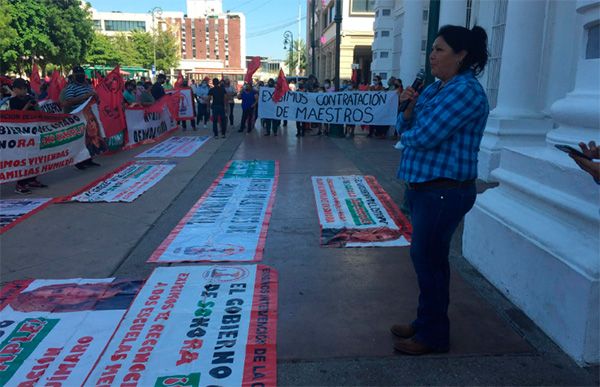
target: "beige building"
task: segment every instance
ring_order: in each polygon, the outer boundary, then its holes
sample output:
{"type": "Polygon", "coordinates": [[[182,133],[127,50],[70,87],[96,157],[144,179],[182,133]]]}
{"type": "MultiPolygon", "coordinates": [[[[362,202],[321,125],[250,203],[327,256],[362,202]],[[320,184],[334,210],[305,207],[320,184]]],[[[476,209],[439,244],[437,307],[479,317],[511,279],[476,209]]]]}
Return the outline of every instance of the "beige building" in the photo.
{"type": "MultiPolygon", "coordinates": [[[[340,80],[350,79],[352,75],[352,68],[358,68],[358,80],[370,80],[370,68],[372,55],[371,46],[373,42],[374,0],[344,0],[342,4],[342,17],[340,55],[340,80]]],[[[309,69],[308,73],[314,73],[319,80],[328,79],[333,79],[335,75],[336,37],[335,9],[336,0],[307,0],[307,64],[309,69]],[[311,31],[314,31],[314,50],[311,46],[311,31]],[[313,54],[315,58],[315,69],[311,68],[313,54]]]]}

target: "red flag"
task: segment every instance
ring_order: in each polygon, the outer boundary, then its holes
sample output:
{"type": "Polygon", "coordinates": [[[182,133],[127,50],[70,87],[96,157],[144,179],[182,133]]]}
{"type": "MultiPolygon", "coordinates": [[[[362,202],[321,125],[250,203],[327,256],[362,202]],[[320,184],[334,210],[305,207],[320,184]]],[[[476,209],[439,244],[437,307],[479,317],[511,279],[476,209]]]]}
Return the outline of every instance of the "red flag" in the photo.
{"type": "Polygon", "coordinates": [[[39,74],[38,69],[37,63],[34,63],[32,68],[32,72],[30,76],[30,84],[33,91],[38,95],[40,94],[40,90],[41,82],[39,74]]]}
{"type": "Polygon", "coordinates": [[[179,73],[179,74],[175,83],[174,86],[175,89],[181,88],[183,84],[184,79],[182,74],[180,70],[179,73]]]}
{"type": "Polygon", "coordinates": [[[290,90],[289,85],[286,79],[283,69],[280,69],[280,70],[275,89],[273,96],[273,100],[275,103],[279,102],[286,92],[290,90]]]}
{"type": "Polygon", "coordinates": [[[118,134],[125,129],[126,125],[125,117],[122,104],[123,98],[123,94],[124,82],[120,74],[120,67],[116,66],[98,85],[96,92],[98,96],[98,107],[100,119],[107,137],[111,137],[118,134]]]}
{"type": "Polygon", "coordinates": [[[6,85],[8,86],[12,86],[12,79],[9,78],[5,76],[0,75],[0,86],[6,85]]]}
{"type": "Polygon", "coordinates": [[[61,80],[61,76],[58,70],[54,70],[52,73],[47,91],[48,91],[48,98],[58,103],[60,99],[60,94],[64,86],[61,80]]]}
{"type": "Polygon", "coordinates": [[[259,69],[261,64],[260,61],[261,61],[260,56],[254,56],[248,66],[247,72],[244,79],[244,82],[249,83],[251,83],[253,74],[259,69]]]}
{"type": "Polygon", "coordinates": [[[358,81],[358,74],[357,69],[352,69],[352,73],[351,80],[352,84],[356,84],[358,81]]]}

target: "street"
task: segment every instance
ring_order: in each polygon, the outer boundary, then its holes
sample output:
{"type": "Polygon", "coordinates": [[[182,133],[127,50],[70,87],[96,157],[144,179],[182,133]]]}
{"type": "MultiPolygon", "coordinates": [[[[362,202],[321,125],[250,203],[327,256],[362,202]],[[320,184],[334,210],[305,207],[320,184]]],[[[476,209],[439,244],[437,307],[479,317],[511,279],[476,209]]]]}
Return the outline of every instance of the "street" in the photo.
{"type": "MultiPolygon", "coordinates": [[[[598,368],[580,368],[559,349],[523,314],[497,291],[460,256],[461,227],[455,236],[451,256],[452,269],[450,314],[451,326],[451,348],[448,354],[409,357],[395,353],[389,328],[393,323],[410,323],[416,312],[418,289],[408,247],[350,248],[324,248],[319,245],[320,229],[310,176],[351,175],[373,175],[398,206],[402,206],[404,185],[395,178],[400,156],[391,139],[369,139],[358,127],[355,139],[314,136],[314,131],[303,138],[295,137],[295,123],[291,122],[276,136],[264,137],[256,130],[249,134],[238,133],[241,108],[236,105],[236,127],[229,127],[226,139],[213,139],[211,129],[176,131],[174,135],[211,136],[210,140],[190,157],[173,159],[177,166],[155,186],[131,203],[59,203],[51,205],[2,235],[0,277],[2,283],[25,278],[146,278],[158,264],[146,262],[154,251],[212,183],[229,160],[275,160],[279,162],[280,175],[262,263],[275,268],[279,273],[277,335],[278,385],[598,385],[598,368]]],[[[35,191],[31,197],[56,197],[68,195],[113,170],[155,144],[95,158],[102,166],[83,170],[67,167],[43,176],[49,188],[35,191]]],[[[1,186],[1,198],[20,198],[11,183],[1,186]]]]}

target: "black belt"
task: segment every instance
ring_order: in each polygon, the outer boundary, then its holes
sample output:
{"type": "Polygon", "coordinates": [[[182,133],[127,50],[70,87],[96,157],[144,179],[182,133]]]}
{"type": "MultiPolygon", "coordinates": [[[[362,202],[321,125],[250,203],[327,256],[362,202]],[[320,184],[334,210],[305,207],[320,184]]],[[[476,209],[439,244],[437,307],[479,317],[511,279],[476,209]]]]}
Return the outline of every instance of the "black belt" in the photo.
{"type": "Polygon", "coordinates": [[[468,187],[475,183],[475,179],[472,179],[464,181],[460,181],[452,179],[444,178],[439,178],[434,180],[418,183],[408,183],[409,188],[414,190],[427,189],[444,189],[463,188],[468,187]]]}

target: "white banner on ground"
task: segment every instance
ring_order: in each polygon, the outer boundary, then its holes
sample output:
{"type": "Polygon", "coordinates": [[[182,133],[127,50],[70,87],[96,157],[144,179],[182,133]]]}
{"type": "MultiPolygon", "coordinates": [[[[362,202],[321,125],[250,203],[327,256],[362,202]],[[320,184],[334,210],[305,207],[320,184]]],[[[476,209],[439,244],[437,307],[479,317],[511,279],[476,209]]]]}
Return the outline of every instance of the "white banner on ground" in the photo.
{"type": "Polygon", "coordinates": [[[278,103],[272,102],[273,88],[262,87],[259,92],[258,117],[305,122],[315,122],[335,124],[368,125],[395,125],[398,112],[398,93],[391,91],[358,91],[313,93],[288,91],[278,103]]]}
{"type": "Polygon", "coordinates": [[[194,119],[195,116],[194,111],[194,102],[192,96],[192,92],[191,88],[179,88],[177,89],[167,90],[166,93],[169,94],[177,94],[177,115],[176,119],[181,120],[194,119]]]}
{"type": "Polygon", "coordinates": [[[140,144],[145,144],[155,142],[168,132],[176,128],[178,124],[172,118],[166,103],[161,105],[159,109],[153,108],[129,108],[125,109],[125,114],[127,126],[128,138],[127,146],[130,147],[140,144]]]}
{"type": "Polygon", "coordinates": [[[99,279],[23,280],[9,283],[0,290],[0,386],[32,386],[36,385],[57,386],[80,386],[93,367],[141,286],[141,281],[119,281],[110,279],[99,279]]]}
{"type": "Polygon", "coordinates": [[[226,386],[276,386],[277,273],[267,266],[248,265],[244,266],[181,266],[156,268],[136,298],[95,367],[85,382],[86,386],[226,386]]]}
{"type": "Polygon", "coordinates": [[[76,193],[62,200],[64,201],[93,202],[132,202],[141,195],[156,184],[174,168],[176,164],[159,161],[138,161],[134,162],[129,162],[107,175],[102,177],[76,193]]]}
{"type": "Polygon", "coordinates": [[[138,158],[152,158],[161,157],[165,158],[178,157],[189,157],[201,147],[210,138],[207,136],[174,136],[136,156],[138,158]]]}
{"type": "Polygon", "coordinates": [[[52,199],[50,198],[39,198],[33,199],[4,199],[0,200],[0,234],[15,226],[18,223],[24,220],[49,204],[52,199]]]}
{"type": "Polygon", "coordinates": [[[345,247],[379,247],[408,246],[412,230],[411,225],[373,176],[364,176],[352,175],[350,176],[313,176],[312,181],[322,233],[321,238],[321,244],[326,246],[345,247]]]}
{"type": "Polygon", "coordinates": [[[274,161],[252,161],[236,160],[229,163],[222,173],[151,256],[148,262],[240,261],[257,261],[262,258],[268,225],[274,200],[278,178],[278,164],[274,161]]]}

